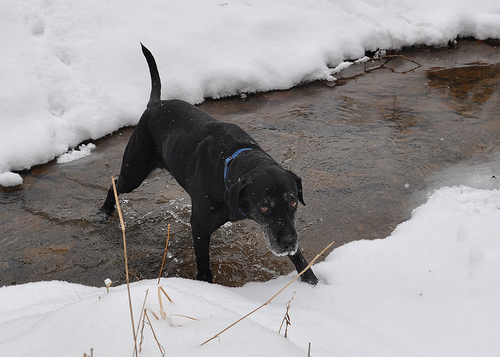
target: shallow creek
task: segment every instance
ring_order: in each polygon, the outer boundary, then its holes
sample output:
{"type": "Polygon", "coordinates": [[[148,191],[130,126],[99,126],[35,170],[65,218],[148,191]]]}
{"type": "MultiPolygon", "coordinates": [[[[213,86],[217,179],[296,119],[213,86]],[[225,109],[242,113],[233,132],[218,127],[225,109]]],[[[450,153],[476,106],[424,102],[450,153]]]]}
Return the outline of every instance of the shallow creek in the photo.
{"type": "MultiPolygon", "coordinates": [[[[416,203],[411,198],[426,188],[425,178],[449,166],[468,160],[484,157],[500,150],[500,49],[491,43],[461,40],[456,48],[424,48],[404,50],[396,55],[352,66],[339,74],[336,84],[316,82],[285,91],[252,94],[247,97],[205,101],[200,107],[219,119],[235,123],[247,130],[279,163],[302,177],[307,205],[299,208],[296,222],[305,256],[310,259],[331,241],[336,241],[334,248],[353,240],[385,238],[400,223],[409,218],[416,203]]],[[[60,165],[54,161],[23,173],[24,186],[13,189],[0,189],[0,286],[52,279],[102,286],[105,277],[117,282],[125,281],[121,232],[117,215],[103,223],[93,215],[104,199],[112,176],[118,174],[124,148],[133,128],[126,128],[93,143],[98,146],[89,157],[60,165]]],[[[169,251],[162,275],[193,278],[196,271],[189,227],[190,199],[167,172],[158,170],[153,173],[139,189],[121,198],[126,223],[130,270],[134,280],[158,277],[167,235],[167,224],[171,225],[169,251]]],[[[215,282],[225,285],[237,286],[249,281],[265,280],[294,270],[287,258],[277,258],[267,251],[260,229],[255,223],[243,221],[224,226],[213,235],[211,253],[215,282]]]]}

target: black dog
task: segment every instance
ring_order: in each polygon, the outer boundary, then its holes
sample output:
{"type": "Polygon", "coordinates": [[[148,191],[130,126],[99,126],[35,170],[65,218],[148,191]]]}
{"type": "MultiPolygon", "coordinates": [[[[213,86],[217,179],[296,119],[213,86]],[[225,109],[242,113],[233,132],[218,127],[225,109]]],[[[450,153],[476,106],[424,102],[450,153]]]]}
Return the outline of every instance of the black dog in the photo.
{"type": "MultiPolygon", "coordinates": [[[[282,168],[258,146],[254,139],[236,125],[219,121],[191,104],[178,100],[160,100],[161,84],[158,70],[153,56],[149,50],[142,45],[143,53],[148,63],[152,82],[152,88],[149,103],[126,147],[119,177],[116,183],[117,193],[127,193],[137,188],[154,168],[163,168],[169,171],[177,181],[190,195],[192,202],[191,226],[198,271],[196,279],[213,282],[209,259],[209,246],[211,234],[226,222],[250,218],[261,225],[270,251],[276,255],[289,257],[299,273],[308,265],[298,247],[297,235],[294,225],[294,216],[299,202],[303,203],[301,179],[293,173],[282,168]]],[[[114,193],[111,187],[100,212],[108,215],[113,212],[115,205],[114,193]]],[[[302,280],[311,284],[317,284],[318,280],[310,268],[301,276],[302,280]]]]}

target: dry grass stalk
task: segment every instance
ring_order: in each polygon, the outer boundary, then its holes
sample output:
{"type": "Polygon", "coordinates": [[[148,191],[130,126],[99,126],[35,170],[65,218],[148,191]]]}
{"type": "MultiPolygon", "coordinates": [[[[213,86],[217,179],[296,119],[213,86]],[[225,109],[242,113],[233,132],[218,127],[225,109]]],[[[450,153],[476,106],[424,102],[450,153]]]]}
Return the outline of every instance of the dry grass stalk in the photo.
{"type": "Polygon", "coordinates": [[[169,301],[169,302],[173,303],[173,301],[165,291],[163,288],[164,287],[159,286],[161,287],[158,287],[158,291],[160,292],[160,291],[166,296],[169,301]]]}
{"type": "Polygon", "coordinates": [[[160,314],[162,318],[163,319],[167,319],[167,315],[165,311],[164,310],[162,300],[160,286],[158,289],[158,297],[160,309],[160,314]]]}
{"type": "Polygon", "coordinates": [[[150,310],[151,314],[152,313],[156,320],[160,320],[160,319],[156,313],[154,311],[150,310]]]}
{"type": "Polygon", "coordinates": [[[283,319],[280,326],[278,334],[279,333],[280,334],[284,323],[285,325],[284,337],[287,338],[287,334],[288,328],[291,324],[291,319],[289,315],[289,311],[291,304],[291,303],[294,298],[296,294],[296,292],[295,291],[292,297],[288,302],[286,305],[286,311],[283,319]]]}
{"type": "Polygon", "coordinates": [[[161,266],[159,275],[158,284],[160,284],[161,277],[163,268],[167,253],[169,251],[168,248],[170,233],[170,224],[168,224],[167,229],[167,241],[165,246],[163,258],[161,266]]]}
{"type": "Polygon", "coordinates": [[[142,348],[143,336],[144,322],[145,316],[144,318],[143,311],[145,310],[145,306],[149,291],[147,288],[143,304],[141,311],[141,315],[139,317],[139,323],[137,327],[136,336],[137,339],[139,334],[139,329],[141,325],[141,320],[142,320],[141,339],[139,346],[139,352],[141,352],[142,348]]]}
{"type": "Polygon", "coordinates": [[[280,290],[275,294],[267,301],[260,306],[255,309],[239,319],[215,335],[211,338],[202,343],[200,346],[202,346],[211,341],[221,336],[220,335],[228,330],[238,323],[270,303],[275,298],[303,274],[315,263],[317,259],[329,249],[335,242],[333,241],[319,253],[315,257],[302,271],[280,290]]]}
{"type": "Polygon", "coordinates": [[[185,318],[190,319],[194,321],[199,321],[197,320],[199,319],[188,316],[179,314],[172,314],[169,316],[176,316],[185,318]]]}
{"type": "MultiPolygon", "coordinates": [[[[163,288],[164,287],[159,286],[158,289],[158,296],[160,308],[160,314],[163,319],[168,320],[171,326],[175,326],[174,325],[164,310],[162,300],[161,293],[163,293],[172,304],[174,302],[173,301],[166,292],[163,288]]],[[[184,315],[176,314],[172,314],[169,316],[178,316],[197,321],[197,319],[195,318],[184,315]]]]}
{"type": "Polygon", "coordinates": [[[163,308],[163,306],[161,294],[163,291],[163,293],[172,304],[173,302],[171,298],[170,298],[163,288],[164,287],[159,286],[158,289],[158,297],[160,308],[160,314],[163,319],[168,319],[168,317],[166,313],[163,308]]]}
{"type": "Polygon", "coordinates": [[[153,334],[153,336],[155,340],[156,341],[160,351],[163,357],[165,354],[165,349],[162,347],[157,338],[154,330],[148,315],[147,312],[146,308],[144,311],[144,314],[147,320],[148,320],[148,324],[150,327],[153,334]]]}
{"type": "Polygon", "coordinates": [[[144,333],[145,321],[146,317],[144,312],[147,310],[144,307],[142,312],[141,310],[141,316],[140,320],[142,320],[142,327],[140,333],[141,337],[139,345],[139,352],[142,352],[142,346],[144,339],[144,333]]]}
{"type": "Polygon", "coordinates": [[[122,213],[120,205],[116,188],[115,181],[114,177],[112,175],[112,183],[116,204],[121,226],[123,238],[124,253],[125,267],[126,278],[128,295],[130,312],[132,327],[134,342],[134,355],[137,356],[137,341],[135,329],[135,325],[133,315],[132,303],[131,298],[129,277],[128,264],[127,254],[126,241],[125,227],[122,213]]]}

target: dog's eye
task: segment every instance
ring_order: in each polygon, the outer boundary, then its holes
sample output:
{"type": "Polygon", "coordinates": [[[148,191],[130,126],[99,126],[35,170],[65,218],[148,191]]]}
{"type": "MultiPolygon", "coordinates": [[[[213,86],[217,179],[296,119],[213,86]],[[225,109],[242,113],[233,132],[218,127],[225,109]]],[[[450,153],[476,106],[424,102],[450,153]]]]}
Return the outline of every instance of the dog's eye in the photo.
{"type": "Polygon", "coordinates": [[[297,207],[297,201],[295,200],[291,200],[290,203],[291,208],[294,209],[297,207]]]}
{"type": "Polygon", "coordinates": [[[260,208],[261,212],[266,213],[269,211],[269,207],[265,205],[262,205],[258,208],[260,208]]]}

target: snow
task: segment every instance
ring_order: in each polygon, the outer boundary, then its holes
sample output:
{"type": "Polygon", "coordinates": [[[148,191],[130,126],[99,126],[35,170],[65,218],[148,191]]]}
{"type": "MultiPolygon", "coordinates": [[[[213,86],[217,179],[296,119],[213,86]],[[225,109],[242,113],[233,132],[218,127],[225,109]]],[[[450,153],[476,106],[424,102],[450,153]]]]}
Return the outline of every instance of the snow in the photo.
{"type": "MultiPolygon", "coordinates": [[[[321,281],[316,288],[296,281],[269,304],[205,345],[200,345],[246,314],[263,304],[291,280],[295,274],[262,283],[250,283],[237,289],[179,278],[143,281],[130,284],[136,330],[142,329],[140,316],[147,290],[146,309],[157,339],[169,356],[305,356],[311,342],[311,356],[496,356],[500,348],[500,304],[500,190],[496,188],[475,188],[464,186],[442,187],[431,194],[426,203],[415,209],[410,220],[399,225],[388,238],[371,241],[363,240],[350,243],[334,250],[324,261],[315,265],[315,271],[321,281]],[[294,296],[289,312],[291,320],[287,338],[277,333],[286,310],[286,303],[294,296]],[[172,303],[157,289],[160,285],[172,299],[172,303]]],[[[0,288],[0,347],[3,356],[62,356],[90,354],[92,347],[94,356],[117,356],[132,355],[134,345],[126,285],[111,287],[107,293],[103,278],[103,287],[97,288],[56,281],[35,283],[0,288]]],[[[161,356],[151,328],[146,324],[143,331],[142,356],[161,356]]],[[[480,185],[484,185],[483,178],[475,180],[480,185]]]]}
{"type": "MultiPolygon", "coordinates": [[[[156,56],[163,81],[163,99],[177,98],[198,104],[208,97],[216,98],[242,93],[289,88],[301,83],[321,79],[334,81],[333,74],[348,65],[345,60],[363,58],[366,50],[396,49],[417,44],[444,45],[458,36],[473,36],[480,39],[500,37],[500,3],[496,0],[467,1],[443,0],[349,0],[291,0],[181,1],[151,0],[143,4],[133,0],[109,1],[90,0],[85,2],[20,0],[0,2],[1,56],[0,76],[2,83],[0,90],[0,174],[28,169],[56,158],[85,141],[98,139],[124,126],[136,124],[148,99],[150,87],[146,64],[140,50],[139,42],[143,42],[156,56]]],[[[0,176],[0,184],[6,186],[21,183],[23,179],[16,173],[0,176]]]]}
{"type": "Polygon", "coordinates": [[[77,160],[90,155],[92,150],[96,148],[95,144],[91,143],[87,144],[83,144],[78,147],[78,149],[73,149],[57,158],[57,163],[66,163],[77,160]]]}
{"type": "MultiPolygon", "coordinates": [[[[84,2],[19,0],[0,2],[1,87],[0,92],[0,185],[22,185],[22,178],[15,172],[59,157],[60,162],[90,154],[95,144],[80,145],[83,141],[94,140],[125,126],[136,123],[147,102],[150,88],[149,74],[138,43],[142,41],[156,55],[163,80],[163,98],[180,98],[193,103],[238,93],[282,89],[317,79],[334,80],[333,74],[350,65],[348,59],[364,61],[365,50],[390,49],[417,44],[442,45],[459,36],[500,38],[500,4],[497,0],[467,1],[360,0],[342,1],[313,0],[179,1],[153,0],[146,2],[89,0],[84,2]]],[[[263,303],[293,278],[293,274],[263,283],[250,283],[238,289],[178,278],[162,279],[160,284],[173,300],[171,304],[162,294],[160,303],[157,281],[142,281],[131,284],[135,329],[142,330],[140,315],[147,290],[145,306],[158,342],[170,356],[305,356],[311,343],[311,356],[496,356],[500,350],[500,194],[498,157],[476,166],[456,166],[430,179],[429,186],[435,189],[413,213],[411,219],[399,225],[388,238],[373,241],[359,240],[336,249],[313,268],[321,281],[315,288],[297,281],[267,305],[204,346],[199,345],[263,303]],[[287,339],[278,333],[288,302],[292,298],[287,339]]],[[[0,287],[0,350],[3,356],[83,356],[121,356],[132,355],[133,341],[126,285],[112,286],[104,275],[101,289],[56,281],[0,287]]],[[[161,356],[150,326],[145,324],[141,356],[161,356]]]]}
{"type": "Polygon", "coordinates": [[[0,174],[0,181],[1,185],[5,187],[9,187],[21,185],[23,181],[20,175],[17,174],[12,172],[5,172],[0,174]]]}

